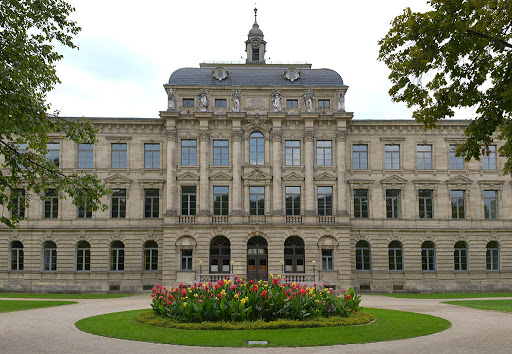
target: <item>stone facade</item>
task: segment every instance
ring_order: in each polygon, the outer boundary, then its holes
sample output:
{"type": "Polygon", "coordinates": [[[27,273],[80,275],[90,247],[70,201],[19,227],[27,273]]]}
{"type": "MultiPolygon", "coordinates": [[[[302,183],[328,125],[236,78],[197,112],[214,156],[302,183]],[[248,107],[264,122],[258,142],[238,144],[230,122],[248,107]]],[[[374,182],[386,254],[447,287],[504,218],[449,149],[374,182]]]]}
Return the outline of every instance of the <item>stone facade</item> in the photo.
{"type": "MultiPolygon", "coordinates": [[[[265,64],[262,54],[251,60],[252,53],[263,53],[263,33],[252,29],[246,42],[249,54],[246,64],[201,64],[199,69],[177,69],[165,86],[170,105],[157,119],[90,118],[98,131],[99,142],[92,149],[92,158],[84,170],[98,175],[116,194],[103,200],[112,208],[83,219],[70,200],[59,199],[57,217],[48,218],[46,204],[34,195],[25,211],[26,220],[16,229],[0,228],[0,289],[50,291],[139,291],[160,283],[171,286],[181,282],[208,281],[231,274],[259,279],[283,272],[291,280],[372,291],[512,290],[511,179],[503,174],[504,160],[495,153],[481,161],[460,162],[450,154],[450,147],[463,142],[467,121],[446,121],[430,132],[414,121],[376,121],[352,120],[353,114],[344,110],[346,86],[335,71],[302,65],[265,64]]],[[[59,144],[59,166],[64,173],[78,172],[83,159],[79,147],[56,136],[51,141],[59,144]]]]}

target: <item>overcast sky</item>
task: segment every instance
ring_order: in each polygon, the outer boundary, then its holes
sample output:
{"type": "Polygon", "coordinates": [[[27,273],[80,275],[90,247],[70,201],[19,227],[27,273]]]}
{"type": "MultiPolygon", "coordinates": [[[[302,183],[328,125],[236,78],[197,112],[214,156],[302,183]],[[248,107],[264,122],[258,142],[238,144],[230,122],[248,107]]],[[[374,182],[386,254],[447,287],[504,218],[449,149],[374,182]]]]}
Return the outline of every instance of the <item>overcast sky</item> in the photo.
{"type": "MultiPolygon", "coordinates": [[[[62,116],[111,117],[133,117],[156,118],[159,111],[167,108],[167,98],[163,87],[173,70],[184,67],[198,67],[201,61],[245,61],[245,41],[254,21],[254,1],[241,0],[193,1],[168,1],[68,0],[77,10],[72,16],[83,29],[75,40],[80,50],[58,49],[65,57],[56,67],[62,83],[48,96],[53,108],[60,110],[62,116]]],[[[409,5],[415,10],[426,10],[424,0],[371,0],[367,1],[341,0],[294,1],[258,0],[258,22],[267,42],[266,60],[290,62],[304,61],[312,64],[314,68],[329,68],[337,71],[349,87],[346,98],[346,110],[354,112],[354,119],[410,119],[412,111],[402,103],[392,103],[388,93],[390,86],[387,67],[378,60],[378,40],[386,34],[393,18],[401,13],[409,5]]]]}

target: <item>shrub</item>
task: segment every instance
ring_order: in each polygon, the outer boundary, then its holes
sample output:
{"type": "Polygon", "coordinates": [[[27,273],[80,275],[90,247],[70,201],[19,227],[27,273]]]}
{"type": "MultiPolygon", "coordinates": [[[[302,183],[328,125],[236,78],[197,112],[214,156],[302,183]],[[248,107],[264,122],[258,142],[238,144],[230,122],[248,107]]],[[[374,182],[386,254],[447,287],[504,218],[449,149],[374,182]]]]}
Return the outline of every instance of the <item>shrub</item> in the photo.
{"type": "Polygon", "coordinates": [[[176,288],[167,289],[157,284],[152,290],[152,308],[155,313],[167,316],[181,322],[226,321],[230,322],[243,321],[290,319],[302,320],[308,318],[335,316],[346,317],[359,311],[360,298],[351,287],[348,292],[343,291],[341,295],[332,289],[318,288],[316,284],[312,287],[308,287],[304,284],[288,283],[285,277],[282,284],[280,275],[274,278],[271,273],[271,281],[244,281],[236,276],[233,282],[230,278],[214,283],[195,284],[191,286],[185,286],[181,284],[176,288]]]}

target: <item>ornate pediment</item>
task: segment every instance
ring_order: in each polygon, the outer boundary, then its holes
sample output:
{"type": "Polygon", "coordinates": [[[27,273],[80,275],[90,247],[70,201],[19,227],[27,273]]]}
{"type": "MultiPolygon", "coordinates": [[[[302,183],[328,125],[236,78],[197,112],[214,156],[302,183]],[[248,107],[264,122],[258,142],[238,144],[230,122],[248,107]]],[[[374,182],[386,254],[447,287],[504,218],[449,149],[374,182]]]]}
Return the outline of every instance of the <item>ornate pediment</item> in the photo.
{"type": "Polygon", "coordinates": [[[113,175],[108,177],[103,181],[109,186],[113,186],[128,185],[132,183],[132,180],[126,177],[119,174],[115,174],[113,175]]]}
{"type": "Polygon", "coordinates": [[[296,173],[297,172],[293,172],[281,178],[285,181],[304,181],[304,176],[302,176],[296,173]]]}
{"type": "Polygon", "coordinates": [[[336,176],[333,175],[326,172],[325,172],[315,177],[314,178],[315,181],[335,181],[337,180],[336,176]]]}
{"type": "Polygon", "coordinates": [[[211,176],[210,175],[210,180],[215,181],[227,181],[232,180],[232,176],[229,175],[223,172],[219,172],[215,174],[211,176]]]}
{"type": "Polygon", "coordinates": [[[270,181],[272,178],[273,177],[268,174],[267,174],[260,170],[256,170],[245,174],[242,178],[243,180],[254,181],[270,181]]]}
{"type": "Polygon", "coordinates": [[[408,181],[404,179],[397,175],[393,175],[389,177],[382,180],[381,179],[381,184],[386,184],[401,185],[406,183],[408,181]]]}
{"type": "Polygon", "coordinates": [[[197,181],[199,180],[199,176],[190,172],[185,172],[177,177],[178,180],[182,181],[186,180],[191,181],[197,181]]]}
{"type": "Polygon", "coordinates": [[[459,186],[467,186],[471,185],[473,181],[465,176],[460,175],[449,179],[445,182],[448,186],[456,187],[459,186]]]}

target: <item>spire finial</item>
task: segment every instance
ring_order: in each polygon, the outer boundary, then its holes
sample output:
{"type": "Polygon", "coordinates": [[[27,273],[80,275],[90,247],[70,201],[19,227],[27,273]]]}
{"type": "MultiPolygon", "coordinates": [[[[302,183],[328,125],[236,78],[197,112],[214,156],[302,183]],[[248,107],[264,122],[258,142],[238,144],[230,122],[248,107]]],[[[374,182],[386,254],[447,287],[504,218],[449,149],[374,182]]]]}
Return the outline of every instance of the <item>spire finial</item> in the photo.
{"type": "Polygon", "coordinates": [[[257,13],[256,2],[255,5],[254,12],[255,20],[255,24],[257,24],[257,13]]]}

